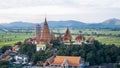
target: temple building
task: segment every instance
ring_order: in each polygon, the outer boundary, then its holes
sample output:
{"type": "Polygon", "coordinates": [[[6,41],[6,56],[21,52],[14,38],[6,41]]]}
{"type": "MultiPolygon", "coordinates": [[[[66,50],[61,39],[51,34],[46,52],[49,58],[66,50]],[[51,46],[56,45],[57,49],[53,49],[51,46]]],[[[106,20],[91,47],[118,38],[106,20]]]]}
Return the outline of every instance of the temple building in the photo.
{"type": "Polygon", "coordinates": [[[95,37],[91,36],[88,38],[89,44],[94,44],[94,38],[95,37]]]}
{"type": "Polygon", "coordinates": [[[41,32],[41,28],[39,24],[36,24],[35,33],[35,38],[37,43],[39,43],[41,32]]]}
{"type": "Polygon", "coordinates": [[[84,59],[79,56],[57,56],[55,57],[51,57],[48,59],[47,60],[45,63],[45,65],[47,65],[51,67],[52,68],[56,67],[60,68],[58,67],[65,68],[83,68],[85,62],[84,59]]]}
{"type": "Polygon", "coordinates": [[[50,40],[55,39],[55,37],[52,31],[50,33],[49,27],[47,23],[46,17],[42,28],[43,29],[41,29],[39,24],[36,25],[35,34],[35,38],[37,42],[37,44],[49,44],[50,40]]]}
{"type": "Polygon", "coordinates": [[[72,37],[68,27],[67,28],[67,29],[63,37],[63,42],[66,43],[71,43],[72,39],[72,37]]]}
{"type": "Polygon", "coordinates": [[[55,39],[55,37],[52,31],[49,30],[49,26],[48,26],[46,18],[45,19],[42,29],[41,29],[39,24],[36,25],[35,33],[35,37],[37,45],[37,51],[40,50],[45,50],[45,46],[50,44],[50,41],[55,39]]]}
{"type": "Polygon", "coordinates": [[[76,36],[75,41],[76,44],[82,44],[85,40],[85,39],[84,35],[80,34],[81,35],[76,36]]]}
{"type": "Polygon", "coordinates": [[[46,19],[46,17],[44,23],[42,30],[41,29],[41,34],[39,43],[41,43],[48,44],[52,38],[50,32],[46,19]]]}

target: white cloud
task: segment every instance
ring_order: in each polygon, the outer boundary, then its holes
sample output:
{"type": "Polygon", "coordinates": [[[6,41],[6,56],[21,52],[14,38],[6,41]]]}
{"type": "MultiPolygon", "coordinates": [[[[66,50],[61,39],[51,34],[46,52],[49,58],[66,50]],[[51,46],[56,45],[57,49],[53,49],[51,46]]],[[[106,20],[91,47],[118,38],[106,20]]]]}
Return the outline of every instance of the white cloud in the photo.
{"type": "Polygon", "coordinates": [[[88,22],[96,22],[110,18],[114,17],[119,18],[120,18],[120,8],[119,3],[120,5],[120,0],[0,0],[0,23],[2,22],[17,21],[17,20],[33,22],[37,22],[41,21],[37,19],[40,19],[36,17],[40,17],[43,18],[46,14],[50,19],[48,20],[65,20],[72,19],[88,22]],[[50,17],[51,16],[53,17],[50,17]]]}
{"type": "Polygon", "coordinates": [[[64,14],[70,14],[78,12],[77,11],[77,9],[68,7],[61,6],[57,6],[53,5],[55,6],[41,6],[33,7],[29,7],[25,8],[27,7],[23,8],[14,8],[10,9],[12,8],[8,9],[0,9],[0,14],[49,14],[47,15],[51,14],[49,15],[55,15],[55,14],[59,15],[64,14]]]}

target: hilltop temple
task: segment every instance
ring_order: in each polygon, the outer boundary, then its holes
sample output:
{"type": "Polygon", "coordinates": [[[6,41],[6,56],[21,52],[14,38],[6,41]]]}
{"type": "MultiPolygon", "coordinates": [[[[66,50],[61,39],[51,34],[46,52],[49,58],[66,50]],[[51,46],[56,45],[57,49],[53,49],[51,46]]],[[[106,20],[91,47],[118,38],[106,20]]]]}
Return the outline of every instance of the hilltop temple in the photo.
{"type": "MultiPolygon", "coordinates": [[[[61,34],[57,37],[55,37],[54,33],[51,31],[50,31],[47,21],[46,17],[45,20],[43,24],[43,27],[41,28],[40,24],[36,24],[35,33],[35,37],[34,38],[30,38],[25,40],[24,43],[29,44],[36,44],[37,48],[36,46],[37,51],[44,50],[46,49],[46,45],[50,46],[53,45],[49,42],[52,40],[58,40],[62,43],[68,45],[73,44],[82,45],[80,44],[85,43],[85,39],[84,35],[81,34],[75,37],[75,41],[76,42],[72,43],[72,36],[70,31],[68,27],[67,28],[63,36],[61,34]]],[[[87,40],[89,41],[88,44],[93,44],[94,43],[94,39],[92,36],[87,40]]]]}
{"type": "MultiPolygon", "coordinates": [[[[46,18],[45,19],[44,23],[43,26],[42,30],[39,24],[36,25],[35,34],[36,43],[39,44],[50,44],[50,41],[56,39],[56,38],[53,33],[53,32],[49,30],[49,26],[48,26],[46,18]]],[[[67,29],[63,37],[61,36],[60,35],[57,39],[64,42],[65,43],[71,43],[72,39],[72,37],[69,29],[67,26],[67,29]]]]}

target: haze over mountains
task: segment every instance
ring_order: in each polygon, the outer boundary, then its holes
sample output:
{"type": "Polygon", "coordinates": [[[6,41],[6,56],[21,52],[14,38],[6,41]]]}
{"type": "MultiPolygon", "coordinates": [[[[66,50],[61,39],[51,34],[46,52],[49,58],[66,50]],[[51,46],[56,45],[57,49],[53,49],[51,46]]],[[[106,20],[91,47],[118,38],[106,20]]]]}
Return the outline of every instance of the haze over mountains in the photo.
{"type": "MultiPolygon", "coordinates": [[[[67,26],[71,28],[90,28],[95,29],[93,28],[97,29],[95,28],[99,29],[97,28],[110,29],[120,29],[120,19],[112,18],[114,19],[110,19],[102,22],[97,23],[93,23],[89,24],[87,23],[74,20],[60,21],[48,21],[48,24],[50,28],[66,28],[67,26]]],[[[18,22],[12,22],[8,24],[0,24],[0,29],[34,29],[36,24],[28,22],[16,21],[18,22]]],[[[43,23],[40,24],[43,25],[43,23]]]]}

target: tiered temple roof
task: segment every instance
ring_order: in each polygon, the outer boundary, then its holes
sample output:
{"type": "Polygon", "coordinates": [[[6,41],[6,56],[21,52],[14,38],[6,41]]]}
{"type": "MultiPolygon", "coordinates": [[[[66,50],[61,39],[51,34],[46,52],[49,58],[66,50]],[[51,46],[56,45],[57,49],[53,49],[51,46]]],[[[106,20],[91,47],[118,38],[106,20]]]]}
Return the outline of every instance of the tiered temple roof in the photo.
{"type": "Polygon", "coordinates": [[[50,40],[55,39],[55,37],[53,33],[54,32],[50,32],[49,27],[47,23],[46,17],[45,19],[42,30],[41,29],[39,24],[36,25],[35,33],[35,37],[37,44],[49,44],[50,40]]]}
{"type": "Polygon", "coordinates": [[[85,39],[84,35],[81,35],[81,34],[77,36],[76,37],[75,39],[77,43],[81,43],[81,42],[85,41],[85,39]]]}
{"type": "Polygon", "coordinates": [[[71,43],[72,38],[71,34],[69,30],[69,29],[68,27],[65,33],[63,38],[63,42],[67,43],[71,43]]]}
{"type": "MultiPolygon", "coordinates": [[[[51,37],[49,29],[46,18],[45,19],[44,24],[42,29],[41,32],[40,40],[43,40],[45,43],[49,43],[51,39],[51,37]]],[[[39,41],[41,42],[43,41],[39,41]]]]}

